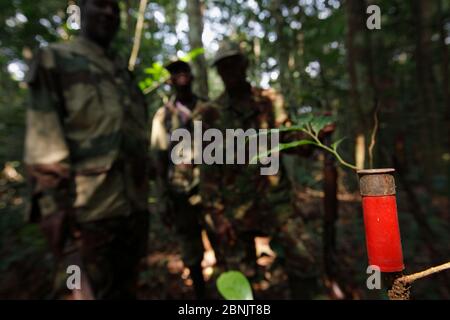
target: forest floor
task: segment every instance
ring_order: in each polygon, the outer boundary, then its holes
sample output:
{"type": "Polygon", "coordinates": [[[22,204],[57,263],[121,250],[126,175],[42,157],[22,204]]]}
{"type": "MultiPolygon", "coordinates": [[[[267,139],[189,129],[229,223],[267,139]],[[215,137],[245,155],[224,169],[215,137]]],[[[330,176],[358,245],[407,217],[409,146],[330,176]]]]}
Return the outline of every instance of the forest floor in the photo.
{"type": "MultiPolygon", "coordinates": [[[[0,239],[2,244],[0,250],[0,299],[48,299],[51,286],[53,260],[44,240],[35,226],[23,224],[22,213],[24,209],[23,192],[23,181],[11,179],[3,172],[0,182],[0,239]]],[[[359,194],[339,192],[339,218],[336,225],[337,233],[337,251],[335,269],[338,276],[335,284],[323,285],[322,292],[316,299],[387,299],[384,290],[368,290],[366,286],[366,275],[367,261],[362,215],[359,194]]],[[[157,216],[152,216],[149,243],[149,254],[143,261],[139,279],[139,299],[194,299],[195,297],[188,269],[184,267],[181,257],[180,247],[171,231],[165,228],[157,216]]],[[[436,196],[428,200],[429,205],[424,207],[427,214],[426,218],[432,227],[436,242],[422,241],[423,229],[414,219],[406,205],[410,199],[401,191],[398,195],[399,214],[406,273],[416,272],[449,260],[449,226],[448,197],[436,196]]],[[[253,284],[255,299],[289,299],[286,275],[276,256],[268,245],[269,238],[256,238],[257,251],[261,254],[258,262],[261,279],[253,284]]],[[[449,299],[448,273],[433,276],[419,282],[413,286],[412,295],[413,299],[449,299]]],[[[298,195],[303,214],[321,230],[323,195],[320,191],[304,188],[298,195]]],[[[215,267],[215,256],[207,239],[204,235],[204,243],[206,247],[203,264],[204,275],[207,280],[208,295],[210,299],[221,299],[215,284],[219,272],[215,267]]],[[[416,190],[416,194],[425,194],[420,190],[416,190]]]]}

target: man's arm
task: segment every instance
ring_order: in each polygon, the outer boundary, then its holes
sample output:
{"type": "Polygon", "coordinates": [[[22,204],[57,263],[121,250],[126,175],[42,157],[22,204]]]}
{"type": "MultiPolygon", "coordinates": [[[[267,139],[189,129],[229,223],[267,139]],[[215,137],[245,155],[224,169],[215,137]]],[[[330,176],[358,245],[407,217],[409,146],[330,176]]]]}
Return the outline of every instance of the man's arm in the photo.
{"type": "Polygon", "coordinates": [[[225,209],[222,197],[221,182],[222,173],[220,165],[208,165],[204,164],[201,165],[200,192],[204,215],[208,215],[210,216],[214,226],[214,230],[218,237],[218,239],[223,245],[227,245],[231,244],[237,239],[230,221],[225,215],[225,209]]]}
{"type": "Polygon", "coordinates": [[[161,107],[156,113],[153,118],[152,123],[151,135],[150,140],[151,145],[150,146],[151,157],[153,161],[153,165],[156,171],[156,181],[159,185],[159,187],[164,187],[166,190],[168,186],[168,169],[169,165],[168,160],[168,147],[169,149],[168,133],[164,125],[165,111],[164,107],[161,107]]]}
{"type": "Polygon", "coordinates": [[[167,129],[165,128],[164,121],[166,109],[162,106],[156,113],[153,118],[152,123],[151,135],[150,140],[151,144],[150,148],[153,165],[155,171],[156,193],[158,200],[158,212],[161,216],[162,221],[168,226],[172,225],[173,212],[171,204],[168,175],[169,165],[169,142],[167,129]]]}
{"type": "MultiPolygon", "coordinates": [[[[222,197],[222,185],[221,181],[223,177],[222,166],[220,165],[212,165],[202,164],[200,167],[200,192],[204,214],[210,216],[214,225],[215,231],[219,239],[225,245],[235,241],[235,235],[231,223],[225,215],[224,209],[224,205],[222,197]]],[[[198,110],[194,116],[196,120],[202,121],[204,129],[214,128],[220,116],[219,111],[219,107],[211,103],[206,103],[204,107],[198,110]]]]}
{"type": "Polygon", "coordinates": [[[39,222],[44,233],[48,240],[51,247],[55,254],[60,254],[64,241],[68,218],[73,209],[74,196],[73,192],[74,184],[71,173],[69,148],[66,143],[62,121],[64,107],[58,87],[58,80],[55,74],[56,69],[54,56],[50,49],[45,49],[39,52],[32,65],[26,80],[29,86],[31,100],[27,110],[26,121],[25,152],[25,161],[31,194],[31,202],[28,219],[34,222],[39,222]]]}

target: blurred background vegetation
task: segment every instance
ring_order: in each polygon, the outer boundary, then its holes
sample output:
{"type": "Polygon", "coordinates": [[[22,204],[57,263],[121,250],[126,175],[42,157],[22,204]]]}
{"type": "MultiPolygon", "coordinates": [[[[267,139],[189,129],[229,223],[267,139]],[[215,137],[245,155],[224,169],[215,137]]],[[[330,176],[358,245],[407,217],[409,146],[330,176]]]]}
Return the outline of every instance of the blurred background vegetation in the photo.
{"type": "MultiPolygon", "coordinates": [[[[163,103],[169,93],[162,65],[176,56],[192,60],[196,77],[196,91],[203,96],[216,97],[223,88],[217,74],[208,63],[222,38],[230,37],[241,42],[251,61],[249,78],[254,85],[274,88],[282,93],[292,118],[296,119],[306,113],[332,113],[337,119],[336,137],[347,137],[341,148],[344,158],[363,167],[369,167],[370,158],[367,151],[376,113],[379,127],[373,155],[374,167],[395,167],[398,173],[399,211],[406,264],[409,270],[414,271],[449,259],[449,246],[450,140],[450,87],[449,82],[450,2],[443,0],[345,0],[257,0],[245,1],[183,0],[173,1],[146,1],[141,43],[135,71],[146,95],[151,114],[163,103]],[[381,30],[368,30],[366,7],[376,3],[381,9],[381,30]]],[[[75,1],[55,0],[11,0],[0,3],[0,297],[45,298],[48,285],[35,279],[47,279],[51,261],[44,242],[35,226],[25,225],[22,219],[26,191],[22,161],[22,150],[27,92],[23,79],[34,50],[51,42],[66,40],[77,34],[77,24],[67,25],[67,8],[75,1]]],[[[350,171],[339,169],[340,218],[338,222],[338,247],[342,251],[338,260],[349,267],[345,271],[350,288],[360,293],[349,296],[355,298],[371,297],[364,287],[365,249],[361,210],[357,201],[351,198],[357,191],[357,179],[350,171]]],[[[322,213],[320,195],[323,180],[321,155],[318,151],[314,158],[303,160],[287,158],[286,163],[301,191],[306,194],[305,207],[317,197],[311,210],[320,217],[322,213]]],[[[119,2],[123,10],[121,32],[115,44],[117,51],[126,58],[131,54],[140,0],[125,0],[119,2]]],[[[449,298],[448,277],[438,276],[444,282],[428,282],[417,287],[418,298],[449,298]]],[[[152,226],[155,241],[166,235],[157,233],[158,220],[152,226]]],[[[181,297],[176,295],[159,296],[155,294],[148,297],[181,297]]]]}

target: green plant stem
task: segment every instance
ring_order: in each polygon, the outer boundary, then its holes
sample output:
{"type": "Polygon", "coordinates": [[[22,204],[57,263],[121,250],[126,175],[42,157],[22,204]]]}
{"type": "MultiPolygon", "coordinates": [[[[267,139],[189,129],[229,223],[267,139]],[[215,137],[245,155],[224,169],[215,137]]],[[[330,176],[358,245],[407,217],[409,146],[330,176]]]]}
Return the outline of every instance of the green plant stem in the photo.
{"type": "Polygon", "coordinates": [[[314,144],[319,147],[333,154],[341,164],[351,169],[355,170],[359,169],[356,166],[349,163],[342,159],[342,157],[333,149],[323,144],[318,137],[314,134],[313,134],[308,125],[307,129],[300,129],[307,134],[314,140],[314,144]]]}

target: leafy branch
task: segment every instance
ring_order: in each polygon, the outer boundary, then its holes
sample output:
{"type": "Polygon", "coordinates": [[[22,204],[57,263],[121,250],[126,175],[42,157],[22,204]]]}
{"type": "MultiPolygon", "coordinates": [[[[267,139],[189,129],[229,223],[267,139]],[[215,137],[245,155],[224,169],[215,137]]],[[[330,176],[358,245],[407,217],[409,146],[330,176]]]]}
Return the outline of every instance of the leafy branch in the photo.
{"type": "MultiPolygon", "coordinates": [[[[326,126],[332,123],[334,119],[329,116],[321,116],[315,117],[311,115],[308,115],[299,120],[297,124],[289,127],[282,127],[278,129],[274,129],[268,130],[267,134],[275,132],[302,132],[307,135],[310,139],[297,140],[286,143],[280,143],[277,147],[265,152],[259,154],[252,159],[252,163],[258,159],[269,155],[276,152],[279,152],[305,145],[313,145],[323,149],[329,152],[344,166],[354,170],[358,170],[356,166],[345,161],[338,152],[338,146],[346,139],[344,138],[340,139],[331,144],[331,146],[327,146],[320,141],[320,133],[326,126]]],[[[260,133],[260,136],[267,133],[260,133]]]]}

